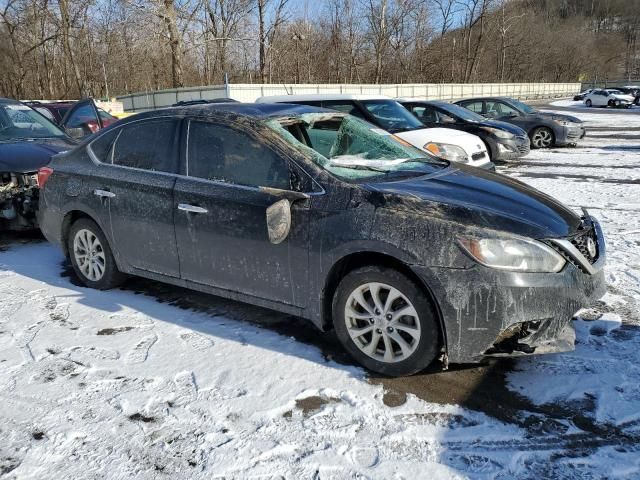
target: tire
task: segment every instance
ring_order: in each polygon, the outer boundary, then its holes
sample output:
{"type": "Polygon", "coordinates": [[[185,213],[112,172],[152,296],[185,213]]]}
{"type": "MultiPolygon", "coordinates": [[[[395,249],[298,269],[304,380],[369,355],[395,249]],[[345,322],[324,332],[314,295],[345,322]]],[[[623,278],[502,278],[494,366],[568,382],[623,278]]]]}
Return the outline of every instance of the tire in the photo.
{"type": "Polygon", "coordinates": [[[615,102],[613,100],[609,100],[608,102],[608,106],[611,107],[615,107],[615,102]]]}
{"type": "Polygon", "coordinates": [[[589,99],[587,99],[585,103],[587,107],[590,107],[588,108],[592,107],[592,101],[589,99]]]}
{"type": "Polygon", "coordinates": [[[375,266],[368,266],[351,271],[342,279],[333,298],[332,308],[333,322],[337,336],[348,353],[359,363],[371,371],[390,376],[404,376],[416,373],[427,367],[435,358],[438,352],[439,340],[439,331],[436,312],[431,302],[420,287],[407,277],[394,269],[375,266]],[[373,297],[375,293],[383,309],[376,312],[373,297]],[[393,319],[393,314],[402,311],[407,313],[393,319]],[[392,294],[394,298],[386,311],[387,301],[392,294]]]}
{"type": "Polygon", "coordinates": [[[117,268],[114,258],[107,240],[102,231],[94,221],[87,218],[81,218],[72,224],[69,233],[67,242],[69,254],[74,272],[81,282],[88,287],[103,290],[110,289],[119,285],[124,281],[125,277],[117,268]],[[87,259],[83,253],[88,251],[91,258],[87,259]]]}
{"type": "Polygon", "coordinates": [[[531,148],[535,149],[544,148],[548,148],[554,145],[555,141],[554,135],[552,130],[546,127],[538,127],[533,130],[530,136],[531,140],[531,148]]]}

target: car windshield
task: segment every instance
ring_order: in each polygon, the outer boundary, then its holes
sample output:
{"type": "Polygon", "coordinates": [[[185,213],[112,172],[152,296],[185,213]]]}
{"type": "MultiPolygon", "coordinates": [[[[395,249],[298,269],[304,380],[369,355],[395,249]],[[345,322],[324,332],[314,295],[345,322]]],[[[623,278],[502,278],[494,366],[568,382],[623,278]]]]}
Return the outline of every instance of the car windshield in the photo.
{"type": "Polygon", "coordinates": [[[340,179],[351,182],[396,180],[402,178],[425,175],[448,166],[448,162],[436,158],[412,146],[401,139],[369,123],[350,115],[341,115],[322,113],[310,113],[297,116],[270,120],[266,124],[278,132],[296,149],[311,157],[315,163],[340,179]]]}
{"type": "Polygon", "coordinates": [[[361,100],[360,102],[370,114],[374,116],[380,127],[390,132],[394,133],[425,128],[425,126],[412,114],[399,103],[393,100],[361,100]]]}
{"type": "Polygon", "coordinates": [[[49,120],[39,113],[27,106],[19,103],[4,103],[0,105],[0,141],[9,141],[22,139],[63,137],[65,134],[49,120]]]}
{"type": "Polygon", "coordinates": [[[536,113],[536,111],[534,108],[527,104],[513,99],[509,99],[509,102],[515,107],[519,110],[527,114],[536,113]]]}
{"type": "Polygon", "coordinates": [[[446,103],[440,103],[436,105],[440,109],[453,116],[466,121],[473,122],[482,122],[487,120],[480,115],[466,108],[462,107],[458,105],[446,103]]]}

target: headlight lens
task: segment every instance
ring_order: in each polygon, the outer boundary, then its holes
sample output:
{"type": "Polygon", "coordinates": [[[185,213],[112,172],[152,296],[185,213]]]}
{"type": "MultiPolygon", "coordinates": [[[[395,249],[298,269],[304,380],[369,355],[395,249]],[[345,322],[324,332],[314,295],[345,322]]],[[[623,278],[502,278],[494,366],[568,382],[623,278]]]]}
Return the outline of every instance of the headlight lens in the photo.
{"type": "Polygon", "coordinates": [[[430,142],[424,145],[424,149],[443,159],[455,162],[464,163],[468,162],[468,157],[466,153],[462,148],[455,145],[435,142],[430,142]]]}
{"type": "Polygon", "coordinates": [[[483,130],[498,137],[498,138],[505,139],[509,139],[513,137],[514,135],[507,131],[496,128],[490,127],[481,127],[483,130]]]}
{"type": "Polygon", "coordinates": [[[556,120],[554,121],[560,125],[567,127],[576,127],[580,125],[577,123],[566,120],[556,120]]]}
{"type": "Polygon", "coordinates": [[[564,267],[566,260],[558,253],[550,247],[540,242],[534,240],[486,238],[481,239],[471,238],[464,238],[459,240],[460,243],[470,256],[483,265],[497,269],[522,272],[553,273],[558,272],[564,267]]]}

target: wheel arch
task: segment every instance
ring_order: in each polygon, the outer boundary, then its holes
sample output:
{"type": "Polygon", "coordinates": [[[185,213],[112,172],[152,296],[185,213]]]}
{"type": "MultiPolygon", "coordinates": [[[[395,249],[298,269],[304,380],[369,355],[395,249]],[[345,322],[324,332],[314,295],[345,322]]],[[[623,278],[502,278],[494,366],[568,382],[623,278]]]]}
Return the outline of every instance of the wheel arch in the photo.
{"type": "Polygon", "coordinates": [[[418,274],[406,263],[389,254],[373,251],[359,251],[345,255],[336,261],[328,272],[321,295],[321,319],[323,331],[329,330],[333,328],[332,317],[332,302],[340,281],[351,271],[366,266],[381,266],[394,269],[405,275],[419,286],[431,303],[436,313],[439,330],[439,346],[447,351],[447,337],[445,324],[440,307],[432,290],[418,274]]]}

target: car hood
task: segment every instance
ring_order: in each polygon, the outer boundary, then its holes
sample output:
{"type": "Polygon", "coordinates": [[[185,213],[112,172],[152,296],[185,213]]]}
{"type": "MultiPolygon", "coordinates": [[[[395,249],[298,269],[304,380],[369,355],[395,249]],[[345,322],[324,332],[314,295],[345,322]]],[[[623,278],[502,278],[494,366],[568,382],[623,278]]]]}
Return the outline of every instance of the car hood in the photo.
{"type": "Polygon", "coordinates": [[[76,144],[66,138],[47,138],[45,139],[22,140],[10,142],[0,143],[0,172],[28,173],[37,171],[39,168],[48,164],[52,156],[69,149],[76,144]]]}
{"type": "Polygon", "coordinates": [[[583,123],[583,121],[576,117],[568,115],[560,114],[552,112],[542,112],[538,111],[533,114],[530,114],[531,117],[535,117],[539,119],[544,119],[558,121],[565,121],[575,123],[583,123]]]}
{"type": "Polygon", "coordinates": [[[482,141],[478,136],[459,130],[451,128],[425,128],[394,134],[397,136],[417,147],[423,149],[424,145],[430,142],[435,142],[451,144],[463,148],[469,156],[480,151],[486,151],[486,147],[482,141]]]}
{"type": "Polygon", "coordinates": [[[380,206],[400,210],[404,209],[430,217],[458,223],[465,227],[489,229],[538,239],[565,237],[575,232],[581,222],[581,217],[555,199],[517,180],[498,174],[462,165],[456,165],[427,176],[394,182],[368,184],[365,188],[382,196],[378,200],[380,206]]]}

